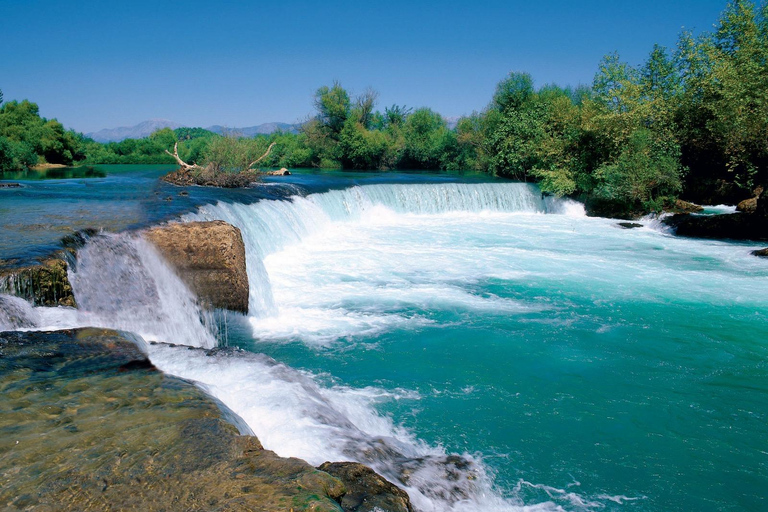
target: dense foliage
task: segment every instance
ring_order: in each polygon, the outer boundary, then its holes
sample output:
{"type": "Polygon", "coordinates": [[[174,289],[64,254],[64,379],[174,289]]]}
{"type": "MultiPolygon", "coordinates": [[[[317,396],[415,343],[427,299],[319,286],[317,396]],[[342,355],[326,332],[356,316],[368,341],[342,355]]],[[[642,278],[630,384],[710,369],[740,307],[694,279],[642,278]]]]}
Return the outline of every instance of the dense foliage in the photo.
{"type": "Polygon", "coordinates": [[[536,88],[530,74],[512,73],[500,82],[487,109],[460,119],[454,129],[437,113],[427,108],[412,109],[398,104],[375,111],[377,95],[370,89],[355,97],[337,83],[317,89],[314,100],[315,112],[298,134],[282,133],[246,138],[231,134],[221,136],[199,128],[163,129],[144,139],[98,144],[39,116],[37,106],[27,101],[5,103],[0,110],[0,171],[43,163],[174,163],[166,151],[179,141],[179,155],[185,162],[235,172],[274,142],[274,149],[260,165],[267,167],[313,167],[359,169],[473,169],[515,179],[537,181],[544,192],[582,197],[605,214],[639,212],[662,208],[679,194],[703,202],[731,202],[749,196],[758,185],[768,184],[768,2],[759,7],[747,0],[729,2],[714,33],[682,34],[675,50],[655,46],[644,64],[633,67],[612,53],[602,60],[592,86],[573,89],[549,85],[536,88]]]}

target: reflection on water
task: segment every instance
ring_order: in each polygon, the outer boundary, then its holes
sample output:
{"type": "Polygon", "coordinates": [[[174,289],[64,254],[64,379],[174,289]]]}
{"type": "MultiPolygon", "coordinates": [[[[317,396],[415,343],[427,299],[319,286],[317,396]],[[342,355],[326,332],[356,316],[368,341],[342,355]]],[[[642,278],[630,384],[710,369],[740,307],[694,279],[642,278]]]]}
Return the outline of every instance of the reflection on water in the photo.
{"type": "Polygon", "coordinates": [[[95,178],[103,178],[107,176],[106,171],[102,168],[90,166],[81,166],[77,167],[62,167],[42,169],[29,169],[21,171],[3,173],[0,178],[4,180],[37,180],[60,179],[95,178]]]}

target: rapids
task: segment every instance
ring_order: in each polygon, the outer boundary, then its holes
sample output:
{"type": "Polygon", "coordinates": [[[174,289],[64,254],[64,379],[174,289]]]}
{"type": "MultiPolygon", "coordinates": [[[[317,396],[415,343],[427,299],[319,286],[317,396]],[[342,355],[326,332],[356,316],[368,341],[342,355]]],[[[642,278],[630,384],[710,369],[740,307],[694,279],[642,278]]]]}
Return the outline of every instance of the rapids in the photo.
{"type": "Polygon", "coordinates": [[[765,505],[767,418],[768,263],[749,255],[754,245],[679,239],[646,220],[642,229],[621,230],[612,219],[586,218],[580,203],[543,197],[535,186],[516,183],[378,183],[357,185],[311,193],[297,187],[295,195],[248,203],[217,201],[182,216],[183,220],[222,219],[242,229],[251,288],[249,316],[202,313],[188,290],[144,240],[127,235],[99,235],[85,245],[70,275],[80,310],[41,308],[23,314],[42,327],[101,325],[134,331],[148,340],[191,346],[149,345],[150,360],[164,371],[193,380],[241,416],[268,449],[318,465],[327,460],[359,460],[408,490],[415,506],[421,511],[566,510],[757,510],[765,505]]]}

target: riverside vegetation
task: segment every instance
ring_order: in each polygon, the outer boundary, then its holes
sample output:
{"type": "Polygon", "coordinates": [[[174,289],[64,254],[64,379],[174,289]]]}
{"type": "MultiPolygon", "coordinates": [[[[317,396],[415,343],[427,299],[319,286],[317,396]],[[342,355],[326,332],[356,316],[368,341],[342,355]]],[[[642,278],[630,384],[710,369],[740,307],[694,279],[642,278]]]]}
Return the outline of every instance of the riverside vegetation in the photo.
{"type": "Polygon", "coordinates": [[[337,83],[317,89],[314,102],[316,113],[303,124],[299,134],[279,133],[252,138],[220,136],[200,128],[162,129],[143,139],[100,144],[39,115],[36,103],[10,101],[0,107],[0,172],[40,164],[175,163],[168,150],[178,143],[178,157],[211,174],[235,175],[273,144],[273,150],[259,163],[266,167],[309,167],[359,169],[471,169],[520,180],[538,182],[543,192],[583,199],[591,211],[602,215],[629,216],[670,207],[678,196],[701,203],[735,203],[753,196],[768,178],[768,3],[758,6],[747,0],[735,0],[726,5],[714,32],[697,35],[684,31],[673,50],[656,45],[643,65],[631,66],[614,53],[603,58],[591,87],[535,86],[530,74],[514,72],[500,82],[486,110],[461,118],[452,129],[441,115],[428,108],[413,109],[399,104],[375,111],[377,94],[370,89],[355,97],[337,83]]]}

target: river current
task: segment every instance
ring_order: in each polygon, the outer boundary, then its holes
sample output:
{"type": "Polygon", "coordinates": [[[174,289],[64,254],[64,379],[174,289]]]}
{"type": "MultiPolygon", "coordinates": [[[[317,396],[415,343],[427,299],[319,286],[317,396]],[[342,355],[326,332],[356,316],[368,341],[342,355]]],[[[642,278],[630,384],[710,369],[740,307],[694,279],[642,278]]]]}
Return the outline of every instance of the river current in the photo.
{"type": "Polygon", "coordinates": [[[586,217],[580,203],[543,197],[533,185],[428,176],[344,180],[297,175],[289,183],[262,184],[258,201],[206,200],[178,212],[182,220],[222,219],[240,228],[246,244],[251,295],[249,316],[200,313],[193,298],[148,244],[131,235],[98,235],[82,251],[70,276],[80,309],[36,308],[31,314],[39,328],[95,324],[135,331],[146,339],[200,348],[154,344],[149,347],[151,360],[164,371],[194,380],[238,414],[268,449],[318,465],[327,460],[359,460],[405,488],[419,511],[560,510],[765,510],[768,480],[768,262],[750,255],[755,244],[677,238],[648,219],[640,229],[621,229],[616,220],[586,217]]]}

